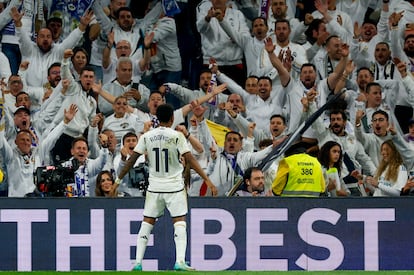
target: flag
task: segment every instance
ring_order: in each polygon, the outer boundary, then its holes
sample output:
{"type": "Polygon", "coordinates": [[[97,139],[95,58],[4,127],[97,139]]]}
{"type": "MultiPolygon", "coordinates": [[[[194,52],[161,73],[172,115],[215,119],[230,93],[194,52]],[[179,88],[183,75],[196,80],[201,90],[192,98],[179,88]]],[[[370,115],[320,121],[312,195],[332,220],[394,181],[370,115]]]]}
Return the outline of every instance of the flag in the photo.
{"type": "Polygon", "coordinates": [[[268,18],[268,16],[270,0],[261,0],[260,6],[261,5],[260,9],[260,13],[259,16],[266,19],[268,18]]]}
{"type": "Polygon", "coordinates": [[[271,163],[274,160],[280,156],[285,153],[285,152],[294,142],[298,140],[301,136],[313,123],[317,118],[335,102],[339,99],[346,90],[345,88],[338,93],[333,96],[322,106],[305,121],[286,139],[280,144],[271,151],[261,162],[258,167],[264,171],[271,163]]]}
{"type": "Polygon", "coordinates": [[[49,18],[56,17],[61,18],[63,23],[62,30],[65,37],[78,26],[80,19],[85,13],[93,4],[94,0],[57,0],[52,2],[52,6],[51,6],[49,14],[49,18]]]}
{"type": "Polygon", "coordinates": [[[209,127],[210,131],[218,146],[223,147],[224,145],[225,137],[226,133],[231,131],[230,129],[222,125],[216,123],[210,120],[206,119],[207,126],[209,127]]]}
{"type": "MultiPolygon", "coordinates": [[[[345,88],[338,93],[333,96],[319,109],[314,113],[305,121],[286,139],[280,144],[272,149],[272,151],[258,164],[258,168],[264,171],[271,165],[274,160],[286,152],[286,151],[294,142],[298,140],[305,131],[312,125],[314,121],[338,99],[346,90],[345,88]]],[[[234,194],[240,187],[243,182],[244,181],[240,180],[234,184],[232,188],[226,193],[226,196],[230,197],[234,195],[234,194]]]]}
{"type": "Polygon", "coordinates": [[[162,5],[164,14],[167,16],[171,17],[181,12],[181,11],[176,1],[174,0],[162,0],[162,5]]]}

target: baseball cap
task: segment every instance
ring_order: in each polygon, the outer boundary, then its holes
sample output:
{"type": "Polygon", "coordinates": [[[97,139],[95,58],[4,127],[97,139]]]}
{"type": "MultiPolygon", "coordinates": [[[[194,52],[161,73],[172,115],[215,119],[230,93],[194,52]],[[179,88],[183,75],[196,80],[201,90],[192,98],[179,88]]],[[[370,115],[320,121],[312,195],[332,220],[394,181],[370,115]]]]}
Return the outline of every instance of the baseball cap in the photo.
{"type": "Polygon", "coordinates": [[[408,125],[410,125],[414,124],[414,118],[412,118],[408,121],[408,125]]]}
{"type": "Polygon", "coordinates": [[[15,116],[17,113],[22,111],[27,113],[29,115],[31,114],[30,110],[27,108],[23,106],[19,106],[19,108],[18,106],[14,113],[15,116]]]}

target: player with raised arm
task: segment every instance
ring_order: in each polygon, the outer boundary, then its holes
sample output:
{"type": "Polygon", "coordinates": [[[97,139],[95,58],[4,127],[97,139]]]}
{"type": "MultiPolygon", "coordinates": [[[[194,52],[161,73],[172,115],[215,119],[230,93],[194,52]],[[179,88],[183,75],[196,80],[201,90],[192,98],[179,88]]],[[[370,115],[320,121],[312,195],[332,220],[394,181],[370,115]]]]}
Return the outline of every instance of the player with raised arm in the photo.
{"type": "Polygon", "coordinates": [[[186,215],[188,211],[187,198],[182,174],[183,170],[183,166],[179,159],[181,155],[204,180],[212,192],[214,197],[217,193],[217,189],[207,176],[191,153],[183,134],[170,128],[173,123],[173,106],[166,104],[158,106],[156,113],[158,119],[160,123],[159,127],[147,132],[141,136],[135,149],[133,154],[129,159],[127,163],[120,173],[115,182],[118,185],[141,154],[146,154],[149,162],[149,185],[147,190],[142,223],[137,238],[136,263],[133,270],[139,271],[142,270],[142,261],[150,234],[157,218],[164,214],[164,208],[167,208],[172,218],[174,226],[174,239],[176,247],[176,262],[173,269],[183,271],[195,269],[186,264],[185,259],[187,242],[186,221],[186,215]]]}

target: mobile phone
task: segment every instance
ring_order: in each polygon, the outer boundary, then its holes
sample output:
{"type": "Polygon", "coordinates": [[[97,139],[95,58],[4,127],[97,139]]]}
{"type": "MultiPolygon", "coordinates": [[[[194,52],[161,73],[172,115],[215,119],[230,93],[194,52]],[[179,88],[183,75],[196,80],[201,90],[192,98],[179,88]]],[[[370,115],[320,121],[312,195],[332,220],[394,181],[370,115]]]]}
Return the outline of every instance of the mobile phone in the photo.
{"type": "Polygon", "coordinates": [[[356,110],[366,111],[365,110],[365,102],[357,101],[356,100],[355,105],[356,110]]]}
{"type": "Polygon", "coordinates": [[[138,91],[139,83],[136,83],[134,82],[131,87],[131,89],[134,89],[138,91]]]}

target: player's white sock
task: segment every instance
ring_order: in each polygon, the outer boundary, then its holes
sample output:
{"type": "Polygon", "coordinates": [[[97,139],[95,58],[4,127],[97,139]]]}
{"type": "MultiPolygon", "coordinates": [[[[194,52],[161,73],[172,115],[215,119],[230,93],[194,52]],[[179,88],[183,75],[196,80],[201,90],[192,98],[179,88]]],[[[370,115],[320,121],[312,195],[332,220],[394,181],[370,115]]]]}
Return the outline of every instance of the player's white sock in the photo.
{"type": "Polygon", "coordinates": [[[143,259],[146,248],[150,235],[151,232],[153,228],[153,225],[143,221],[140,228],[137,239],[136,256],[136,263],[142,263],[142,259],[143,259]]]}
{"type": "Polygon", "coordinates": [[[176,262],[184,262],[185,260],[185,256],[187,244],[187,240],[186,223],[185,221],[179,221],[175,223],[174,224],[174,238],[176,249],[176,262]]]}

